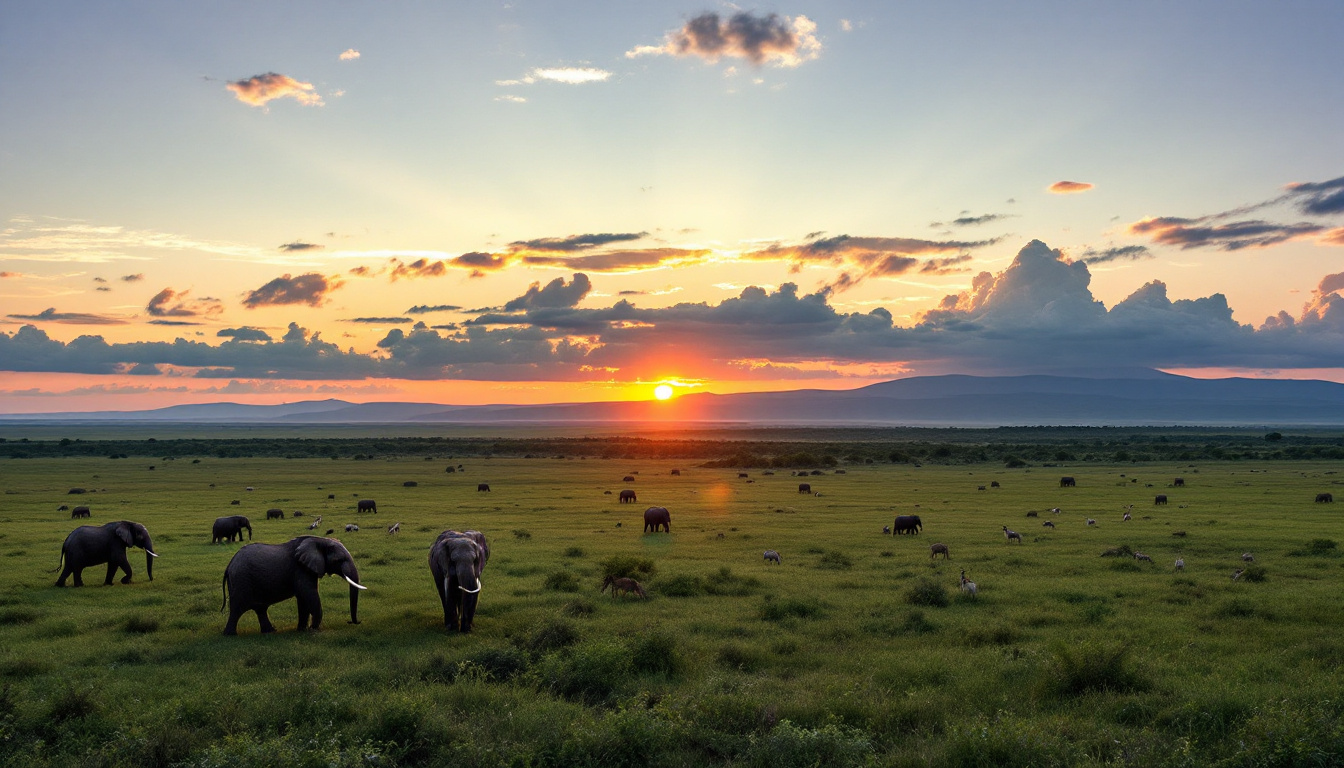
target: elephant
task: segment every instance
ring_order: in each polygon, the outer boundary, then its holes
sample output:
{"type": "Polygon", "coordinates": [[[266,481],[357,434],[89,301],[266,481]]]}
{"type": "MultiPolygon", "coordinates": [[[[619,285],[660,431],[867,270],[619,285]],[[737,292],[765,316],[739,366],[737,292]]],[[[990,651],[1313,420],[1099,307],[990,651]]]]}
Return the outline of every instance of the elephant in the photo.
{"type": "Polygon", "coordinates": [[[664,531],[670,533],[670,512],[664,507],[655,506],[647,509],[644,514],[644,532],[657,532],[661,526],[664,531]]]}
{"type": "Polygon", "coordinates": [[[1155,496],[1154,505],[1166,505],[1168,502],[1167,496],[1160,494],[1155,496]]]}
{"type": "Polygon", "coordinates": [[[444,627],[464,633],[471,632],[482,586],[480,576],[489,558],[489,547],[485,535],[478,531],[461,532],[450,530],[441,533],[430,549],[428,562],[444,612],[444,627]]]}
{"type": "Polygon", "coordinates": [[[377,513],[377,509],[375,500],[369,499],[363,499],[358,502],[357,507],[357,513],[361,513],[367,511],[375,514],[377,513]]]}
{"type": "Polygon", "coordinates": [[[1333,503],[1333,497],[1332,493],[1327,492],[1317,494],[1314,502],[1321,503],[1333,503]]]}
{"type": "Polygon", "coordinates": [[[150,535],[144,525],[129,521],[114,521],[101,526],[80,526],[68,535],[61,548],[61,558],[65,565],[55,586],[64,587],[67,578],[73,574],[75,587],[83,586],[82,573],[84,568],[105,563],[108,565],[105,585],[111,585],[117,569],[124,570],[126,575],[120,581],[124,584],[131,583],[132,573],[126,552],[128,547],[138,546],[146,550],[146,570],[149,580],[153,581],[152,568],[153,559],[159,557],[153,547],[150,535]]]}
{"type": "Polygon", "coordinates": [[[247,517],[240,515],[234,515],[217,518],[214,522],[212,532],[212,543],[218,543],[222,541],[233,542],[235,537],[241,542],[242,538],[242,529],[247,528],[249,541],[252,537],[252,528],[247,517]]]}
{"type": "Polygon", "coordinates": [[[488,483],[480,483],[477,488],[477,492],[490,492],[490,487],[488,483]]]}
{"type": "Polygon", "coordinates": [[[990,485],[991,488],[1000,488],[1001,486],[999,482],[1000,481],[992,481],[990,485]]]}
{"type": "Polygon", "coordinates": [[[82,505],[74,507],[71,511],[71,519],[83,518],[87,518],[91,517],[91,511],[89,506],[82,505]]]}
{"type": "Polygon", "coordinates": [[[359,575],[352,556],[338,540],[314,536],[301,536],[282,544],[253,543],[238,549],[226,568],[222,580],[224,599],[221,611],[227,606],[230,613],[224,631],[225,635],[236,635],[238,619],[247,611],[255,611],[263,634],[277,631],[266,613],[271,605],[292,598],[298,598],[298,630],[308,629],[319,630],[323,614],[317,579],[329,575],[341,575],[349,584],[350,624],[359,624],[357,613],[359,591],[366,589],[359,581],[359,575]]]}
{"type": "Polygon", "coordinates": [[[947,545],[943,543],[936,543],[931,546],[931,560],[935,558],[936,555],[941,554],[943,555],[944,559],[950,559],[950,551],[947,545]]]}
{"type": "Polygon", "coordinates": [[[918,535],[922,530],[922,521],[918,515],[900,515],[895,518],[892,528],[895,535],[901,535],[907,532],[913,535],[918,535]]]}
{"type": "Polygon", "coordinates": [[[798,486],[798,494],[811,494],[811,488],[810,484],[806,483],[800,483],[798,486]]]}
{"type": "Polygon", "coordinates": [[[266,511],[266,519],[284,519],[285,516],[283,510],[279,508],[273,508],[266,511]]]}
{"type": "Polygon", "coordinates": [[[782,564],[782,560],[780,554],[774,550],[766,550],[763,555],[763,560],[767,562],[773,562],[776,564],[782,564]]]}
{"type": "Polygon", "coordinates": [[[1173,487],[1185,487],[1185,482],[1184,478],[1176,477],[1173,482],[1173,487]]]}
{"type": "Polygon", "coordinates": [[[1060,478],[1060,487],[1076,487],[1076,481],[1074,477],[1066,476],[1060,478]]]}
{"type": "Polygon", "coordinates": [[[622,490],[619,495],[619,503],[631,502],[632,503],[637,502],[637,496],[634,490],[626,489],[628,490],[622,490]]]}
{"type": "Polygon", "coordinates": [[[83,488],[70,488],[67,493],[69,495],[74,495],[85,494],[87,491],[83,488]]]}
{"type": "Polygon", "coordinates": [[[418,487],[418,481],[406,481],[403,483],[403,487],[418,487]]]}
{"type": "Polygon", "coordinates": [[[627,475],[622,478],[622,482],[630,483],[635,481],[635,478],[631,475],[627,475]]]}

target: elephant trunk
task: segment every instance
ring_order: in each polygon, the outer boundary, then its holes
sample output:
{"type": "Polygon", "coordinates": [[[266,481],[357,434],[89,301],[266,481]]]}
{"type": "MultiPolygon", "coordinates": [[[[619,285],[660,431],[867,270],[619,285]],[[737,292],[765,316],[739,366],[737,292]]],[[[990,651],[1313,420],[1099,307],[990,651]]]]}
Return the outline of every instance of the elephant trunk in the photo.
{"type": "Polygon", "coordinates": [[[248,533],[248,537],[249,541],[252,540],[252,527],[249,525],[246,526],[248,533]]]}
{"type": "Polygon", "coordinates": [[[359,624],[358,615],[358,610],[359,592],[367,588],[359,583],[357,570],[352,561],[342,568],[342,575],[349,584],[350,624],[359,624]]]}
{"type": "Polygon", "coordinates": [[[456,578],[459,589],[470,595],[474,595],[480,592],[481,588],[480,580],[476,570],[476,564],[474,560],[472,561],[464,561],[456,564],[456,578]],[[468,588],[469,583],[474,588],[468,588]]]}
{"type": "Polygon", "coordinates": [[[146,572],[150,581],[153,581],[153,560],[159,556],[153,550],[152,541],[147,537],[145,540],[144,547],[146,551],[146,572]]]}

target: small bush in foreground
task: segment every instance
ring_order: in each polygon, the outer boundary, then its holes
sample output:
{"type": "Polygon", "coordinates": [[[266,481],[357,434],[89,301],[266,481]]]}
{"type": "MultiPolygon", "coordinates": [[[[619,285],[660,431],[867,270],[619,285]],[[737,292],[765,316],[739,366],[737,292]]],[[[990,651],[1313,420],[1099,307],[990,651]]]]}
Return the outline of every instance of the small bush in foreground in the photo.
{"type": "Polygon", "coordinates": [[[789,599],[780,600],[767,596],[762,608],[762,619],[769,621],[778,621],[789,618],[810,618],[822,616],[823,611],[819,604],[811,600],[789,599]]]}
{"type": "Polygon", "coordinates": [[[535,654],[542,654],[567,647],[573,645],[579,641],[579,633],[571,623],[558,619],[553,619],[539,625],[521,641],[522,648],[535,654]]]}
{"type": "Polygon", "coordinates": [[[543,582],[543,588],[550,590],[564,592],[578,592],[580,588],[577,577],[573,573],[566,571],[555,571],[548,575],[543,582]]]}
{"type": "Polygon", "coordinates": [[[842,570],[852,568],[853,562],[849,556],[842,552],[832,550],[823,554],[818,563],[818,567],[824,569],[842,570]]]}
{"type": "Polygon", "coordinates": [[[640,635],[630,643],[629,652],[631,665],[636,673],[660,674],[671,677],[681,671],[683,664],[675,639],[665,632],[655,631],[640,635]]]}
{"type": "Polygon", "coordinates": [[[946,589],[942,584],[925,577],[920,579],[905,593],[905,599],[908,604],[932,607],[944,607],[948,605],[949,601],[946,589]]]}
{"type": "Polygon", "coordinates": [[[813,766],[864,766],[874,749],[869,738],[860,730],[830,723],[815,729],[799,727],[785,718],[767,733],[752,738],[745,764],[762,768],[809,768],[813,766]]]}
{"type": "Polygon", "coordinates": [[[635,556],[622,555],[607,558],[600,562],[603,573],[603,578],[610,576],[614,578],[633,578],[637,580],[642,580],[650,577],[656,572],[656,565],[652,559],[635,556]]]}
{"type": "Polygon", "coordinates": [[[1128,662],[1129,645],[1123,644],[1108,646],[1093,642],[1084,642],[1074,645],[1056,644],[1052,646],[1052,659],[1043,682],[1044,692],[1058,696],[1075,696],[1094,691],[1123,692],[1142,689],[1143,685],[1141,679],[1128,662]]]}

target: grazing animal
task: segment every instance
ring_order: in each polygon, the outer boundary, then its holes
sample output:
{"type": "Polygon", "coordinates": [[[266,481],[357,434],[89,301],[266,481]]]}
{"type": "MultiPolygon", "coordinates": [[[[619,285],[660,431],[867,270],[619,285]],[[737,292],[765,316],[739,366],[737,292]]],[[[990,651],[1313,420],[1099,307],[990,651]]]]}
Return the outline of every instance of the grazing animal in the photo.
{"type": "Polygon", "coordinates": [[[1178,558],[1175,562],[1175,569],[1179,571],[1183,571],[1185,564],[1183,558],[1178,558]]]}
{"type": "Polygon", "coordinates": [[[483,533],[472,530],[461,532],[450,530],[441,533],[429,550],[429,566],[443,608],[445,627],[465,633],[471,632],[482,584],[480,578],[489,556],[489,546],[483,533]]]}
{"type": "Polygon", "coordinates": [[[931,546],[931,559],[934,559],[936,555],[941,554],[943,555],[944,559],[950,559],[950,552],[948,546],[942,543],[936,543],[931,546]]]}
{"type": "Polygon", "coordinates": [[[87,518],[91,517],[91,511],[89,506],[82,505],[74,507],[71,511],[71,519],[82,518],[87,518]]]}
{"type": "Polygon", "coordinates": [[[637,496],[634,490],[627,489],[619,492],[619,503],[625,503],[629,502],[632,503],[637,502],[637,496]]]}
{"type": "Polygon", "coordinates": [[[363,499],[358,502],[357,507],[357,513],[370,512],[376,514],[377,510],[376,501],[371,499],[363,499]]]}
{"type": "Polygon", "coordinates": [[[768,562],[772,561],[777,564],[782,564],[781,557],[777,551],[773,550],[767,550],[764,552],[763,559],[768,562]]]}
{"type": "Polygon", "coordinates": [[[1231,581],[1236,581],[1240,579],[1244,572],[1244,569],[1235,569],[1231,577],[1231,581]]]}
{"type": "Polygon", "coordinates": [[[317,630],[324,616],[317,581],[326,575],[341,575],[349,584],[350,624],[357,624],[358,591],[366,588],[359,583],[359,575],[353,558],[341,543],[336,540],[303,535],[283,544],[248,544],[237,551],[226,568],[223,578],[224,604],[229,610],[224,635],[236,635],[239,618],[247,611],[255,611],[263,634],[275,632],[266,612],[271,605],[292,598],[298,599],[298,630],[311,628],[317,630]]]}
{"type": "Polygon", "coordinates": [[[284,512],[279,508],[273,508],[266,511],[266,519],[284,519],[284,512]]]}
{"type": "Polygon", "coordinates": [[[325,533],[326,536],[329,536],[335,532],[335,529],[328,529],[325,533]]]}
{"type": "Polygon", "coordinates": [[[1333,503],[1333,494],[1326,492],[1328,493],[1320,493],[1316,495],[1315,502],[1318,503],[1333,503]]]}
{"type": "Polygon", "coordinates": [[[477,492],[490,492],[490,487],[488,483],[480,483],[477,488],[477,492]]]}
{"type": "Polygon", "coordinates": [[[1000,481],[992,481],[990,485],[991,488],[1000,488],[1001,486],[999,482],[1000,481]]]}
{"type": "Polygon", "coordinates": [[[622,478],[622,482],[634,482],[635,478],[631,475],[627,475],[622,478]]]}
{"type": "Polygon", "coordinates": [[[397,522],[388,528],[388,534],[390,535],[399,533],[401,523],[397,522]]]}
{"type": "Polygon", "coordinates": [[[1144,553],[1140,552],[1135,552],[1134,555],[1135,560],[1139,561],[1143,561],[1152,562],[1152,558],[1148,555],[1144,553]]]}
{"type": "Polygon", "coordinates": [[[1174,478],[1173,485],[1175,487],[1185,487],[1185,482],[1184,478],[1178,477],[1174,478]]]}
{"type": "Polygon", "coordinates": [[[609,575],[604,580],[601,591],[604,593],[609,585],[612,589],[612,595],[614,600],[620,591],[628,595],[632,593],[641,598],[647,599],[647,595],[644,589],[640,583],[633,579],[627,578],[617,578],[609,575]]]}
{"type": "Polygon", "coordinates": [[[295,517],[295,518],[304,516],[304,513],[301,511],[293,511],[295,512],[291,513],[291,517],[295,517]]]}
{"type": "Polygon", "coordinates": [[[670,512],[664,507],[655,507],[647,508],[644,514],[644,532],[658,532],[660,527],[666,532],[670,534],[670,512]]]}
{"type": "Polygon", "coordinates": [[[1127,512],[1123,515],[1122,521],[1129,521],[1132,519],[1130,514],[1131,513],[1127,512]]]}
{"type": "Polygon", "coordinates": [[[680,476],[681,474],[681,470],[679,469],[672,469],[670,474],[672,475],[670,476],[680,476]]]}
{"type": "Polygon", "coordinates": [[[327,498],[329,499],[327,500],[334,500],[335,498],[335,494],[329,494],[327,498]]]}
{"type": "Polygon", "coordinates": [[[249,491],[250,492],[255,490],[256,489],[252,486],[247,486],[246,488],[245,486],[245,491],[249,491]]]}
{"type": "Polygon", "coordinates": [[[1167,496],[1159,494],[1155,496],[1154,505],[1166,505],[1168,502],[1167,496]]]}
{"type": "Polygon", "coordinates": [[[1183,529],[1178,531],[1174,531],[1171,535],[1175,537],[1184,537],[1188,534],[1183,529]]]}
{"type": "Polygon", "coordinates": [[[1020,533],[1011,530],[1004,526],[1003,527],[1003,531],[1008,542],[1015,540],[1020,544],[1023,542],[1020,533]]]}
{"type": "Polygon", "coordinates": [[[883,526],[883,535],[890,534],[891,530],[890,526],[883,526]]]}
{"type": "Polygon", "coordinates": [[[809,483],[800,483],[798,486],[798,494],[811,494],[811,487],[809,483]]]}
{"type": "Polygon", "coordinates": [[[238,515],[216,518],[212,528],[212,543],[228,542],[232,543],[236,537],[238,541],[242,542],[242,529],[247,529],[249,541],[252,537],[252,528],[247,517],[238,515]]]}
{"type": "Polygon", "coordinates": [[[900,515],[895,518],[892,529],[896,535],[901,535],[905,533],[916,535],[922,531],[922,522],[919,516],[915,515],[900,515]]]}
{"type": "Polygon", "coordinates": [[[1057,508],[1053,508],[1049,511],[1053,514],[1058,514],[1061,512],[1060,508],[1055,507],[1057,508]]]}
{"type": "Polygon", "coordinates": [[[74,495],[85,494],[87,491],[83,488],[72,488],[67,491],[68,495],[74,495]]]}
{"type": "Polygon", "coordinates": [[[1066,476],[1060,478],[1060,487],[1076,487],[1076,481],[1074,477],[1066,476]]]}
{"type": "Polygon", "coordinates": [[[1029,518],[1034,518],[1038,517],[1038,513],[1035,511],[1028,511],[1025,516],[1029,518]]]}
{"type": "Polygon", "coordinates": [[[64,504],[59,506],[57,511],[67,511],[71,508],[67,505],[64,505],[64,504]]]}
{"type": "Polygon", "coordinates": [[[608,490],[603,491],[604,495],[612,495],[612,491],[608,490]]]}
{"type": "Polygon", "coordinates": [[[960,577],[960,590],[972,596],[976,596],[978,593],[978,588],[975,582],[968,579],[963,568],[960,577]]]}
{"type": "Polygon", "coordinates": [[[1089,526],[1094,526],[1097,524],[1096,523],[1095,519],[1089,518],[1086,519],[1086,524],[1089,526]]]}
{"type": "Polygon", "coordinates": [[[981,485],[977,487],[978,492],[979,491],[983,491],[988,490],[986,486],[981,485]]]}
{"type": "Polygon", "coordinates": [[[724,539],[725,535],[721,532],[718,532],[716,536],[717,539],[724,539]]]}
{"type": "Polygon", "coordinates": [[[406,481],[403,483],[403,487],[418,487],[418,481],[406,481]]]}
{"type": "Polygon", "coordinates": [[[1047,527],[1053,529],[1055,528],[1055,524],[1051,521],[1046,520],[1043,524],[1042,523],[1043,527],[1047,527]]]}
{"type": "Polygon", "coordinates": [[[1254,557],[1252,553],[1247,552],[1242,554],[1241,559],[1246,562],[1254,562],[1254,557]]]}
{"type": "Polygon", "coordinates": [[[345,525],[345,532],[356,532],[360,529],[358,525],[353,523],[345,525]]]}
{"type": "Polygon", "coordinates": [[[740,479],[749,477],[748,473],[739,473],[738,476],[740,479]]]}
{"type": "Polygon", "coordinates": [[[315,530],[319,526],[320,522],[316,520],[306,527],[309,530],[315,530]]]}

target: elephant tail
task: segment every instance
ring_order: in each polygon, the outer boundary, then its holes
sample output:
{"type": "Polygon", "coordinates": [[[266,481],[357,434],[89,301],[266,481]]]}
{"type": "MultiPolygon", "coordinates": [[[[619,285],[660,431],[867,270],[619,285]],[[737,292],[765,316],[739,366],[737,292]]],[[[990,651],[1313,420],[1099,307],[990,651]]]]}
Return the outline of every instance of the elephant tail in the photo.
{"type": "Polygon", "coordinates": [[[224,611],[227,605],[229,596],[228,593],[228,572],[226,570],[222,578],[222,582],[221,589],[222,589],[223,601],[220,612],[224,611]]]}
{"type": "Polygon", "coordinates": [[[49,573],[54,573],[61,570],[63,561],[66,555],[66,547],[65,543],[63,543],[60,554],[58,558],[58,564],[57,568],[47,572],[49,573]]]}

